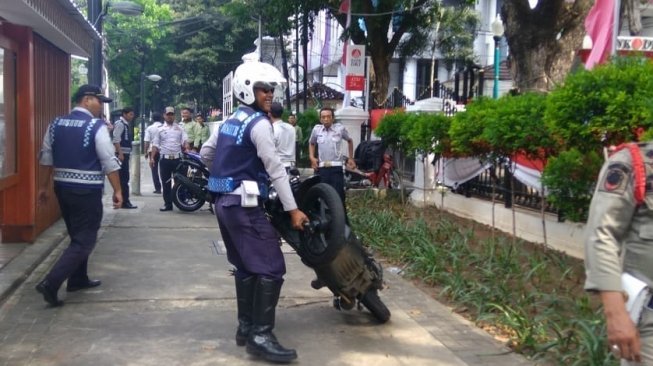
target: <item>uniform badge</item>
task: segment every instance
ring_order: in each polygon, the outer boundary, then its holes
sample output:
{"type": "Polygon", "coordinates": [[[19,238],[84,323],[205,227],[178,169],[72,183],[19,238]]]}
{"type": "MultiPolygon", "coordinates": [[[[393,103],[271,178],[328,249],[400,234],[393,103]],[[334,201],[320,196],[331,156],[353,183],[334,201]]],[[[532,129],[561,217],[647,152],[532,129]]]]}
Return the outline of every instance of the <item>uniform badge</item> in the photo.
{"type": "Polygon", "coordinates": [[[600,182],[599,189],[601,191],[613,193],[623,193],[628,185],[630,181],[630,175],[631,169],[626,165],[622,163],[613,163],[608,166],[607,171],[603,178],[602,182],[600,182]]]}

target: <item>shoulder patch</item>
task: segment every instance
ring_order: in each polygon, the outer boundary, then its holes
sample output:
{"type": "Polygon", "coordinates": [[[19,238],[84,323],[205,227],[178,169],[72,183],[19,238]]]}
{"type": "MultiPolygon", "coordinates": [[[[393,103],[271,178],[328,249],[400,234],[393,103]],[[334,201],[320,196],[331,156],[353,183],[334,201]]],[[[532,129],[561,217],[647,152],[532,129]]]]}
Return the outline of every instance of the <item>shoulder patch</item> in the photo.
{"type": "Polygon", "coordinates": [[[625,164],[618,162],[610,164],[598,187],[600,191],[620,194],[624,193],[631,179],[631,168],[625,164]]]}

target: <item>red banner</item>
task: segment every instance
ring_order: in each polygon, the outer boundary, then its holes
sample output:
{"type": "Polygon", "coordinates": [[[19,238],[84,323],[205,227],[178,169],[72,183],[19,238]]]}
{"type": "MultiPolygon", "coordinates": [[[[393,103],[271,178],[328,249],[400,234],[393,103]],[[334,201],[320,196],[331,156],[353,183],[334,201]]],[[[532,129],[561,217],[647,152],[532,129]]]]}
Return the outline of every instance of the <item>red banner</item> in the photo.
{"type": "Polygon", "coordinates": [[[345,86],[345,90],[364,91],[365,87],[365,78],[364,76],[354,75],[346,75],[345,86]]]}

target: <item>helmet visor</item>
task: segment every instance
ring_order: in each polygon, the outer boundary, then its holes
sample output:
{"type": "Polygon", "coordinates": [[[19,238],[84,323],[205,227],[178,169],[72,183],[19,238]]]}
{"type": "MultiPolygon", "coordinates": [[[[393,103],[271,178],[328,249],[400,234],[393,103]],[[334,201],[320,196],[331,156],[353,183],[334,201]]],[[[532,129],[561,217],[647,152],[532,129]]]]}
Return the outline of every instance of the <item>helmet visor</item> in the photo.
{"type": "Polygon", "coordinates": [[[260,89],[266,92],[273,91],[274,91],[275,88],[277,83],[271,82],[266,82],[258,81],[254,83],[253,88],[256,89],[260,89]]]}

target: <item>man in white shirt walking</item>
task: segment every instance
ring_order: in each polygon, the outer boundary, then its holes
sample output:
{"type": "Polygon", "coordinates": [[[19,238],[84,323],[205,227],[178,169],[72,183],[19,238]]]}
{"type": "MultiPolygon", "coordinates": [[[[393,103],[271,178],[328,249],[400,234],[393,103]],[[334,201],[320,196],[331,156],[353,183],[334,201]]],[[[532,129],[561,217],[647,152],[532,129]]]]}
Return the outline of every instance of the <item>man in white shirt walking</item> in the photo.
{"type": "Polygon", "coordinates": [[[283,107],[279,102],[274,102],[271,106],[269,114],[273,127],[274,139],[276,151],[284,165],[287,169],[295,166],[296,133],[294,127],[281,119],[283,112],[283,107]]]}

